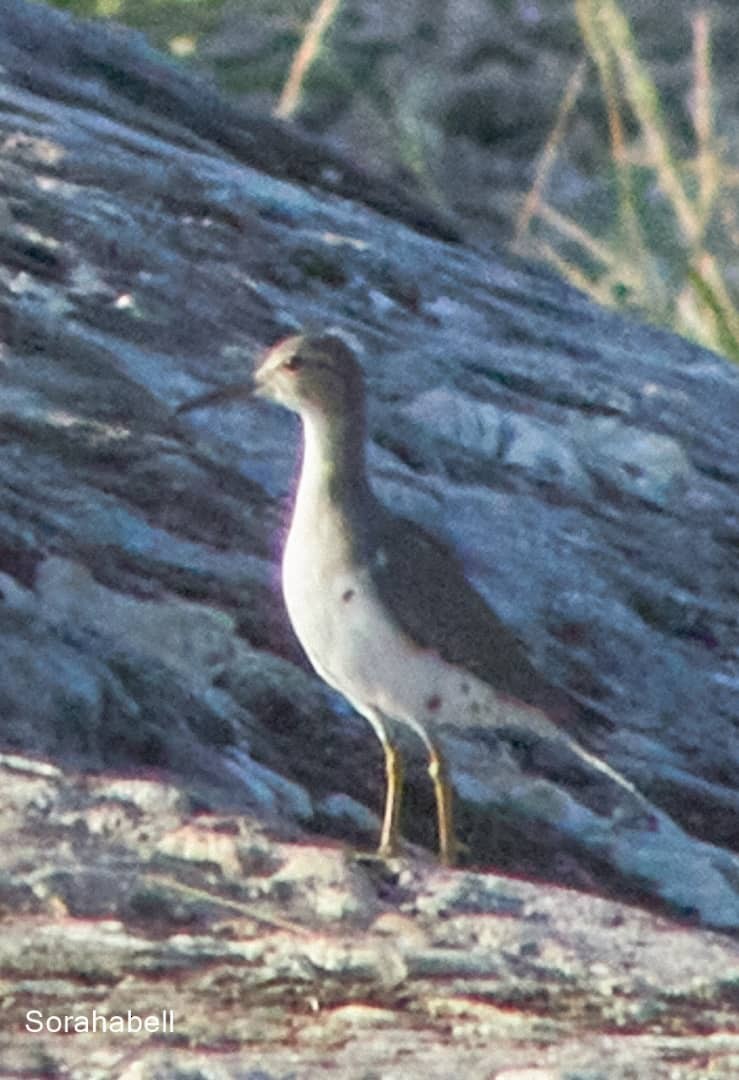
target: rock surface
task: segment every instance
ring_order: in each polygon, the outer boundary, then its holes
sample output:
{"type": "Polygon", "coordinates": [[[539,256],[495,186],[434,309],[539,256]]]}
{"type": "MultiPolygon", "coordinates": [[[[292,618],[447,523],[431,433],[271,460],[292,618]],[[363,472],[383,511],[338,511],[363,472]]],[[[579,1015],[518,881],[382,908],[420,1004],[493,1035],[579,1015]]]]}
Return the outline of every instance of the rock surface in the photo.
{"type": "Polygon", "coordinates": [[[333,845],[278,838],[247,815],[191,814],[177,789],[152,779],[117,776],[81,777],[17,756],[0,759],[2,790],[0,900],[6,931],[0,939],[0,980],[3,1014],[0,1049],[5,1075],[29,1077],[69,1075],[78,1080],[122,1080],[320,1077],[446,1078],[453,1075],[519,1080],[735,1077],[739,1064],[736,1004],[739,958],[728,940],[708,931],[685,930],[655,916],[605,900],[486,873],[443,870],[427,861],[364,862],[333,845]],[[167,1018],[172,1010],[174,1030],[148,1034],[102,1031],[100,1017],[167,1018]],[[66,1016],[73,1034],[56,1033],[66,1016]]]}
{"type": "MultiPolygon", "coordinates": [[[[6,866],[5,1030],[27,1076],[41,1075],[41,1060],[109,1075],[89,1055],[120,1052],[119,1075],[176,1075],[165,1056],[140,1066],[131,1043],[31,1040],[17,1025],[31,1001],[99,1000],[109,1012],[171,993],[190,1024],[166,1052],[223,1054],[223,1075],[243,1075],[243,1046],[257,1046],[253,1065],[280,1075],[327,1060],[348,1076],[366,1047],[370,1069],[392,1067],[409,1051],[432,1076],[441,1034],[500,1078],[536,1067],[553,1075],[625,1076],[634,1030],[650,1076],[698,1076],[691,1061],[716,1061],[716,1077],[736,1073],[736,1045],[724,1034],[723,993],[734,992],[722,939],[545,885],[549,881],[632,901],[725,930],[739,926],[737,843],[739,375],[728,363],[669,335],[622,321],[535,268],[505,264],[450,239],[454,232],[397,191],[365,185],[370,206],[351,199],[362,189],[358,172],[270,121],[238,114],[127,33],[83,25],[42,7],[9,2],[0,7],[0,136],[2,143],[0,444],[0,719],[10,766],[0,787],[6,866]],[[417,856],[387,871],[354,863],[330,844],[308,845],[317,832],[372,848],[383,791],[380,749],[366,726],[312,676],[286,623],[276,572],[299,438],[292,419],[262,406],[203,412],[175,421],[173,408],[195,392],[241,377],[263,345],[304,324],[336,326],[355,338],[371,384],[372,476],[383,499],[451,538],[480,589],[526,644],[542,672],[593,706],[593,723],[577,736],[645,793],[655,811],[646,815],[613,785],[545,746],[523,746],[488,733],[448,739],[469,865],[536,878],[537,885],[432,869],[417,856]],[[613,993],[643,985],[637,1020],[613,993]],[[527,937],[558,907],[553,943],[527,937]],[[611,948],[603,925],[616,920],[629,928],[611,948]],[[512,1002],[527,1002],[521,1038],[512,1002]],[[152,859],[169,883],[149,881],[152,859]]],[[[404,830],[413,843],[435,846],[431,794],[420,749],[413,746],[404,830]]]]}

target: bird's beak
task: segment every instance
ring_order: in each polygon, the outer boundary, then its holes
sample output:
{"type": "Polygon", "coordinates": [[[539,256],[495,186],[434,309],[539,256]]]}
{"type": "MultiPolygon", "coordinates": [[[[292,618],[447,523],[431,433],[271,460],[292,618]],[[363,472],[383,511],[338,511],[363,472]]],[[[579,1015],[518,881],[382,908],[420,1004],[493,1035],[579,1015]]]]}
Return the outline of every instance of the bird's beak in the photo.
{"type": "Polygon", "coordinates": [[[184,402],[175,409],[175,414],[179,415],[199,408],[223,404],[231,401],[247,399],[255,395],[257,388],[254,378],[250,379],[244,382],[218,388],[205,394],[184,402]]]}

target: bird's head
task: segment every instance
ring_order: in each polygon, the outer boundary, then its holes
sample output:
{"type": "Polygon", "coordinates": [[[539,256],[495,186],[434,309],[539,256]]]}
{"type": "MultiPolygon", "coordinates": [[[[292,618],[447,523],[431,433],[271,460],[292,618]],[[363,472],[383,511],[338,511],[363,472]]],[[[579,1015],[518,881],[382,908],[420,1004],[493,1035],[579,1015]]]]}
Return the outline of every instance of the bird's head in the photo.
{"type": "Polygon", "coordinates": [[[342,339],[334,335],[295,335],[282,340],[269,350],[254,374],[254,393],[258,396],[274,401],[296,412],[305,414],[318,413],[327,417],[348,416],[362,409],[364,398],[364,379],[362,369],[352,352],[342,339]]]}
{"type": "Polygon", "coordinates": [[[329,334],[319,335],[306,334],[290,336],[280,341],[268,350],[248,382],[225,387],[185,403],[176,410],[181,413],[200,407],[253,396],[270,400],[303,415],[320,415],[330,420],[361,416],[364,408],[364,378],[361,366],[350,349],[340,337],[329,334]]]}

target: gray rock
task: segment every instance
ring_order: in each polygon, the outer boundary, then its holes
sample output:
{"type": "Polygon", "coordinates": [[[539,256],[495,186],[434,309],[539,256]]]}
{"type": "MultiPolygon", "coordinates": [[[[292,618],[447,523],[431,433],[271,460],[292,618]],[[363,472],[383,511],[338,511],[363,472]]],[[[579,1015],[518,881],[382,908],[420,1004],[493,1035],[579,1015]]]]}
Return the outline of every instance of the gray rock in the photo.
{"type": "Polygon", "coordinates": [[[2,1062],[7,1075],[146,1078],[199,1076],[239,1080],[249,1076],[410,1076],[560,1076],[687,1078],[704,1075],[731,1080],[739,1055],[735,1000],[739,969],[736,950],[726,937],[592,896],[486,873],[443,870],[428,860],[362,861],[332,845],[280,839],[247,814],[193,814],[178,789],[160,780],[74,774],[17,755],[0,758],[0,902],[4,931],[0,938],[0,984],[3,988],[2,1062]],[[128,1014],[157,1024],[172,1011],[173,1030],[125,1030],[128,1014]]]}
{"type": "MultiPolygon", "coordinates": [[[[0,311],[5,329],[0,407],[0,571],[2,575],[0,701],[5,749],[83,770],[165,770],[200,810],[250,811],[287,838],[317,827],[367,846],[376,841],[371,817],[337,814],[330,799],[344,794],[376,811],[382,792],[380,753],[370,732],[312,676],[291,634],[279,595],[277,566],[298,443],[294,422],[259,405],[174,420],[173,408],[196,391],[239,378],[265,343],[302,324],[335,325],[361,345],[370,386],[373,478],[386,501],[438,529],[456,544],[476,584],[529,648],[541,671],[593,707],[592,724],[577,737],[632,780],[656,807],[648,819],[608,784],[548,752],[482,737],[449,741],[470,861],[644,902],[727,929],[739,925],[737,882],[737,571],[739,375],[728,363],[681,340],[600,310],[538,268],[507,263],[451,240],[455,231],[402,190],[374,185],[318,144],[268,119],[244,116],[155,54],[137,37],[12,0],[0,10],[5,206],[0,226],[0,311]]],[[[414,843],[435,844],[428,782],[416,747],[404,830],[414,843]]],[[[102,908],[113,887],[95,878],[102,908]]]]}

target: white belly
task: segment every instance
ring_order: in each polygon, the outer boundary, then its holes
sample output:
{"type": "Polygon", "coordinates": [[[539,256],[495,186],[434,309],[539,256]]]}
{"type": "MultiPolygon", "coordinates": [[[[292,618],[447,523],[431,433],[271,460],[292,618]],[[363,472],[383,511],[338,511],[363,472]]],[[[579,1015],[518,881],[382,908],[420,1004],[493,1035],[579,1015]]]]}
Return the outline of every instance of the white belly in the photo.
{"type": "Polygon", "coordinates": [[[383,607],[368,570],[342,574],[325,559],[308,561],[293,536],[289,538],[283,563],[283,590],[292,625],[315,670],[331,685],[338,690],[361,712],[376,710],[388,718],[430,731],[439,726],[500,726],[525,712],[531,725],[546,734],[552,727],[537,709],[500,697],[487,683],[443,660],[436,651],[417,647],[383,607]]]}

